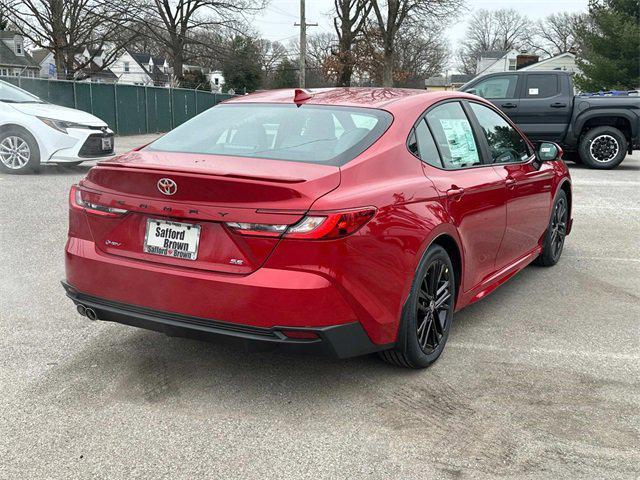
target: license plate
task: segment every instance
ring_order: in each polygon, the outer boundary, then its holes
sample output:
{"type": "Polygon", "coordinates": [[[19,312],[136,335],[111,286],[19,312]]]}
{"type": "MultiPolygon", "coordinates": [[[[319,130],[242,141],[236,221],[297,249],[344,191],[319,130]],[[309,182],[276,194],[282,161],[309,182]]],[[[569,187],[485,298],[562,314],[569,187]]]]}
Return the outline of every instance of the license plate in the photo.
{"type": "Polygon", "coordinates": [[[112,148],[112,137],[102,137],[101,140],[101,146],[102,150],[111,150],[112,148]]]}
{"type": "Polygon", "coordinates": [[[200,231],[200,225],[165,221],[152,219],[147,219],[146,233],[144,245],[144,250],[146,253],[188,260],[197,260],[197,255],[200,231]]]}

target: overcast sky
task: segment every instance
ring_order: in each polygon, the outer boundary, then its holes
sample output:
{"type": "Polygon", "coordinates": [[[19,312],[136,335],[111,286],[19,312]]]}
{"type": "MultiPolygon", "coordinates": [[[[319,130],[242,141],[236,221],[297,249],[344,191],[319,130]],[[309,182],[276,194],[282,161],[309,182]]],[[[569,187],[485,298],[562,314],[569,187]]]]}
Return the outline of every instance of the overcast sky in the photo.
{"type": "MultiPolygon", "coordinates": [[[[252,24],[260,33],[263,37],[273,41],[277,40],[286,43],[299,35],[298,27],[294,27],[293,23],[299,20],[299,0],[272,0],[267,8],[253,19],[252,24]]],[[[501,0],[466,0],[470,11],[482,8],[488,9],[513,8],[533,19],[537,19],[552,13],[566,11],[572,12],[581,11],[586,11],[588,0],[513,0],[509,1],[501,0]]],[[[318,32],[333,32],[331,12],[334,0],[306,0],[306,14],[308,23],[318,23],[319,27],[308,27],[308,35],[318,32]]],[[[467,13],[463,15],[448,29],[447,34],[454,51],[465,33],[467,13]]]]}

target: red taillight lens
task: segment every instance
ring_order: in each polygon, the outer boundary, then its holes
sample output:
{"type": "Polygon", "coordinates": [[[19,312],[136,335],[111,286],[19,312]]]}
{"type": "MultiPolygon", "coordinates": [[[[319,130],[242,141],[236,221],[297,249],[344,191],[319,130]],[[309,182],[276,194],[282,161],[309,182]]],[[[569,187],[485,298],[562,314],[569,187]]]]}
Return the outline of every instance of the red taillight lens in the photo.
{"type": "Polygon", "coordinates": [[[289,228],[285,234],[285,238],[324,240],[341,238],[353,234],[361,228],[372,219],[376,212],[375,208],[362,209],[345,212],[334,212],[323,215],[312,215],[306,217],[295,225],[289,228]]]}
{"type": "Polygon", "coordinates": [[[317,212],[307,216],[294,225],[278,224],[280,225],[268,224],[246,223],[229,222],[225,224],[233,231],[243,235],[258,236],[281,237],[294,239],[327,240],[341,238],[353,234],[361,228],[375,216],[376,209],[372,207],[342,212],[317,212]]]}
{"type": "Polygon", "coordinates": [[[115,217],[123,215],[129,211],[126,210],[97,204],[89,201],[83,197],[83,191],[76,185],[72,185],[70,192],[69,200],[71,208],[81,209],[89,213],[97,215],[115,217]]]}

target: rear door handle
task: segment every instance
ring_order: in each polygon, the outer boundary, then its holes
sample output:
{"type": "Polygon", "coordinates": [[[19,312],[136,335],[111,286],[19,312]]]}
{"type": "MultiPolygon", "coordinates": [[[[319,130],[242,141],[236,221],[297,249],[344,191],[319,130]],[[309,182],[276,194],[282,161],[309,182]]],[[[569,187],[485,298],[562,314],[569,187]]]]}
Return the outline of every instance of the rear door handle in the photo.
{"type": "Polygon", "coordinates": [[[509,102],[507,103],[501,104],[501,107],[504,108],[510,109],[512,108],[516,108],[517,106],[517,104],[509,102]]]}
{"type": "Polygon", "coordinates": [[[516,187],[517,183],[517,182],[514,178],[510,177],[507,177],[505,182],[508,189],[513,189],[516,187]]]}
{"type": "Polygon", "coordinates": [[[563,108],[567,106],[567,104],[565,103],[560,102],[556,102],[549,105],[553,108],[563,108]]]}
{"type": "Polygon", "coordinates": [[[464,193],[464,188],[460,188],[455,186],[452,186],[446,193],[448,197],[455,201],[457,201],[461,199],[464,193]]]}

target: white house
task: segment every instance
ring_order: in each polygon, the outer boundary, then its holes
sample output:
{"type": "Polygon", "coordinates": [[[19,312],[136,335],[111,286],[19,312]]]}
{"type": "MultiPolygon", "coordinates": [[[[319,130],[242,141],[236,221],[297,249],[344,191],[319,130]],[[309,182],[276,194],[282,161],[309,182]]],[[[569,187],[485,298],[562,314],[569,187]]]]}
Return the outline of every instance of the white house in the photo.
{"type": "Polygon", "coordinates": [[[574,53],[566,52],[546,59],[519,69],[524,71],[547,70],[558,70],[570,72],[575,72],[578,70],[576,64],[576,57],[574,53]]]}
{"type": "Polygon", "coordinates": [[[39,68],[30,55],[25,50],[23,37],[15,32],[7,31],[0,31],[0,75],[7,76],[23,76],[32,77],[37,76],[39,68]]]}
{"type": "Polygon", "coordinates": [[[117,82],[123,84],[168,86],[171,80],[169,64],[166,59],[159,57],[155,57],[147,53],[138,53],[125,50],[113,63],[110,67],[111,70],[117,78],[117,82]]]}
{"type": "MultiPolygon", "coordinates": [[[[83,68],[75,73],[75,79],[79,81],[89,81],[99,83],[113,83],[118,79],[109,68],[103,67],[104,59],[104,50],[91,50],[85,48],[74,55],[76,65],[85,65],[83,68]],[[90,58],[92,60],[87,63],[90,58]]],[[[43,49],[37,49],[32,52],[34,61],[39,65],[39,76],[43,78],[57,78],[54,55],[49,50],[43,49]]]]}
{"type": "Polygon", "coordinates": [[[212,91],[221,91],[224,84],[225,84],[225,80],[222,71],[217,70],[209,72],[208,76],[211,86],[212,91]]]}

